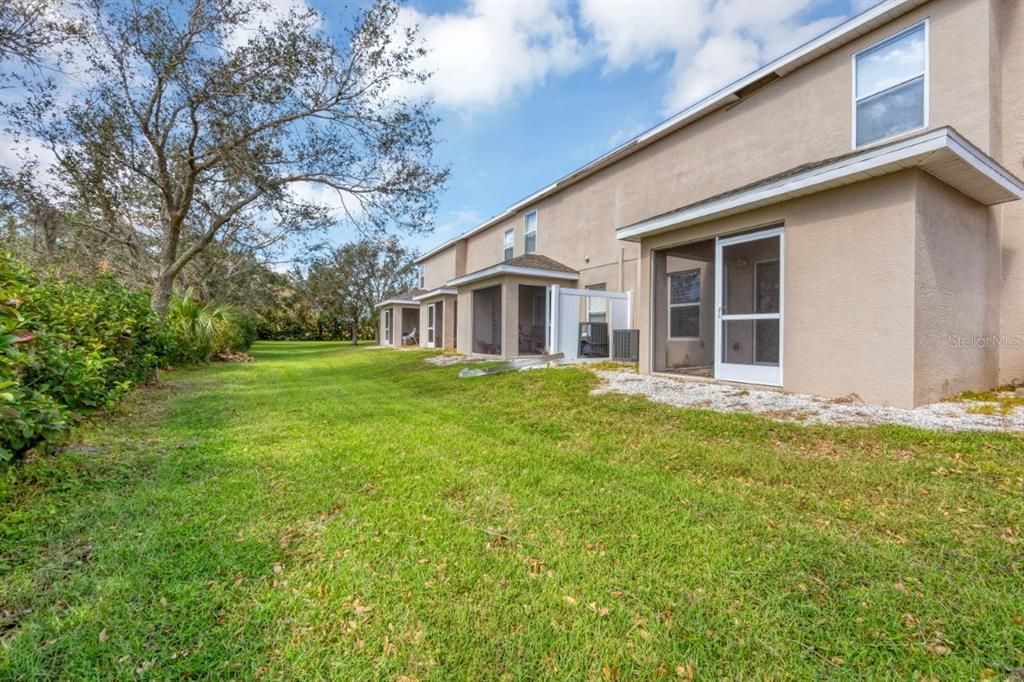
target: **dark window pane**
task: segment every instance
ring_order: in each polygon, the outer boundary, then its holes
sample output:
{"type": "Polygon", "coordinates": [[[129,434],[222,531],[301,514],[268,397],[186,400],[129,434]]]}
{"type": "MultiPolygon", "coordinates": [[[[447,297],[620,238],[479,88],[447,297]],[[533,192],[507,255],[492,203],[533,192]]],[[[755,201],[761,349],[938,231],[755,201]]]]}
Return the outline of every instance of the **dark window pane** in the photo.
{"type": "Polygon", "coordinates": [[[758,364],[768,364],[777,365],[779,361],[779,320],[755,320],[754,362],[758,364]]]}
{"type": "Polygon", "coordinates": [[[513,248],[511,247],[505,247],[504,252],[504,259],[507,260],[511,259],[513,256],[513,248]]]}
{"type": "Polygon", "coordinates": [[[536,249],[536,233],[534,232],[532,233],[527,233],[525,236],[525,253],[533,253],[536,249]]]}
{"type": "Polygon", "coordinates": [[[690,305],[686,306],[676,307],[670,309],[670,338],[697,338],[700,334],[700,326],[699,322],[700,314],[700,306],[696,305],[690,305]]]}
{"type": "Polygon", "coordinates": [[[871,142],[888,138],[901,133],[921,127],[924,123],[924,78],[922,77],[908,83],[883,92],[858,102],[857,107],[857,146],[863,145],[871,142]]]}
{"type": "Polygon", "coordinates": [[[700,272],[695,270],[670,275],[670,304],[695,303],[700,303],[700,272]]]}

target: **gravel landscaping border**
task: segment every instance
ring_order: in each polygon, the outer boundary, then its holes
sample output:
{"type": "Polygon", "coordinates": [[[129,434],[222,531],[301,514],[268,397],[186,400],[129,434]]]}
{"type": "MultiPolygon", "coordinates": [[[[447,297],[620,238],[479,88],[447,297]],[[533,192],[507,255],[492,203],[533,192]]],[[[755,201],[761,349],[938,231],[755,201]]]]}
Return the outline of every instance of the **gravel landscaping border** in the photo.
{"type": "Polygon", "coordinates": [[[1024,431],[1024,408],[1016,408],[1005,414],[981,414],[968,411],[973,407],[990,404],[968,400],[942,402],[906,409],[798,394],[698,381],[615,371],[594,370],[603,383],[591,393],[597,394],[614,393],[643,396],[653,401],[680,407],[700,408],[728,412],[746,412],[778,420],[809,424],[862,425],[897,424],[932,430],[952,431],[967,430],[998,431],[1024,431]]]}

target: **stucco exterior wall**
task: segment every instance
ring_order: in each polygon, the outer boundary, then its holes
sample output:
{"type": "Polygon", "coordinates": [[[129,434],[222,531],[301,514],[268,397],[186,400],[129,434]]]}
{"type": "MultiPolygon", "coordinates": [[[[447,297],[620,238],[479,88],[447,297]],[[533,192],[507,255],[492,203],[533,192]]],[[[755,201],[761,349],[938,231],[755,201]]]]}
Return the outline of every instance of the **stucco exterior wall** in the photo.
{"type": "Polygon", "coordinates": [[[999,348],[992,340],[998,336],[1000,302],[999,235],[993,211],[924,173],[916,174],[915,307],[914,403],[918,404],[932,402],[970,390],[988,390],[998,383],[999,348]]]}
{"type": "Polygon", "coordinates": [[[438,253],[423,261],[424,271],[424,281],[423,288],[429,291],[444,286],[446,282],[463,273],[459,272],[457,268],[457,261],[458,249],[452,248],[438,253]]]}
{"type": "MultiPolygon", "coordinates": [[[[994,47],[991,57],[991,72],[995,85],[991,90],[993,102],[993,156],[1018,177],[1024,178],[1024,2],[994,0],[991,27],[994,47]]],[[[998,206],[995,211],[1001,242],[1001,303],[999,333],[999,383],[1024,382],[1024,200],[998,206]]]]}

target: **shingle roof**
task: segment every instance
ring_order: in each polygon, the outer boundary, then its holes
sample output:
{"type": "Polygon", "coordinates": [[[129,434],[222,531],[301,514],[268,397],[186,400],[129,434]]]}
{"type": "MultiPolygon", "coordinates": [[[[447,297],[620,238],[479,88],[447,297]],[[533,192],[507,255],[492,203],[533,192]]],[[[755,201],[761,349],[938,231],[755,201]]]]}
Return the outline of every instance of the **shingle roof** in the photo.
{"type": "Polygon", "coordinates": [[[554,271],[558,272],[577,273],[577,271],[561,263],[543,255],[531,253],[522,255],[504,261],[500,264],[510,266],[554,271]]]}
{"type": "Polygon", "coordinates": [[[418,296],[422,294],[427,293],[427,289],[417,288],[412,288],[393,298],[401,300],[413,300],[415,296],[418,296]]]}
{"type": "Polygon", "coordinates": [[[388,304],[409,302],[411,304],[418,304],[414,301],[414,297],[426,293],[427,290],[419,288],[411,288],[398,295],[390,297],[377,303],[374,307],[381,307],[388,304]]]}
{"type": "Polygon", "coordinates": [[[537,254],[524,254],[454,278],[448,282],[448,286],[458,286],[490,277],[508,274],[519,275],[531,275],[556,280],[579,280],[579,272],[551,258],[537,254]]]}

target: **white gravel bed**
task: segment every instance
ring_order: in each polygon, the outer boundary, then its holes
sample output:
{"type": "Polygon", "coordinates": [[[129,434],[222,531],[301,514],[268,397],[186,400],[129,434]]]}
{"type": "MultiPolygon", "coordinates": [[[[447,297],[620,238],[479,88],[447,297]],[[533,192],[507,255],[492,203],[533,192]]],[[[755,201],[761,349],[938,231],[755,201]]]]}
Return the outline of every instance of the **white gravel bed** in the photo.
{"type": "Polygon", "coordinates": [[[1024,431],[1024,408],[1016,408],[1007,415],[970,414],[968,410],[972,405],[988,404],[969,401],[943,402],[907,409],[853,402],[836,401],[821,397],[697,381],[604,370],[594,370],[603,381],[593,394],[616,393],[644,396],[653,401],[680,407],[692,407],[728,412],[742,412],[760,415],[778,420],[810,424],[861,425],[897,424],[932,430],[1024,431]]]}
{"type": "Polygon", "coordinates": [[[441,354],[429,357],[424,361],[429,364],[439,366],[448,366],[466,363],[481,362],[483,359],[473,358],[468,356],[457,354],[441,354]]]}

